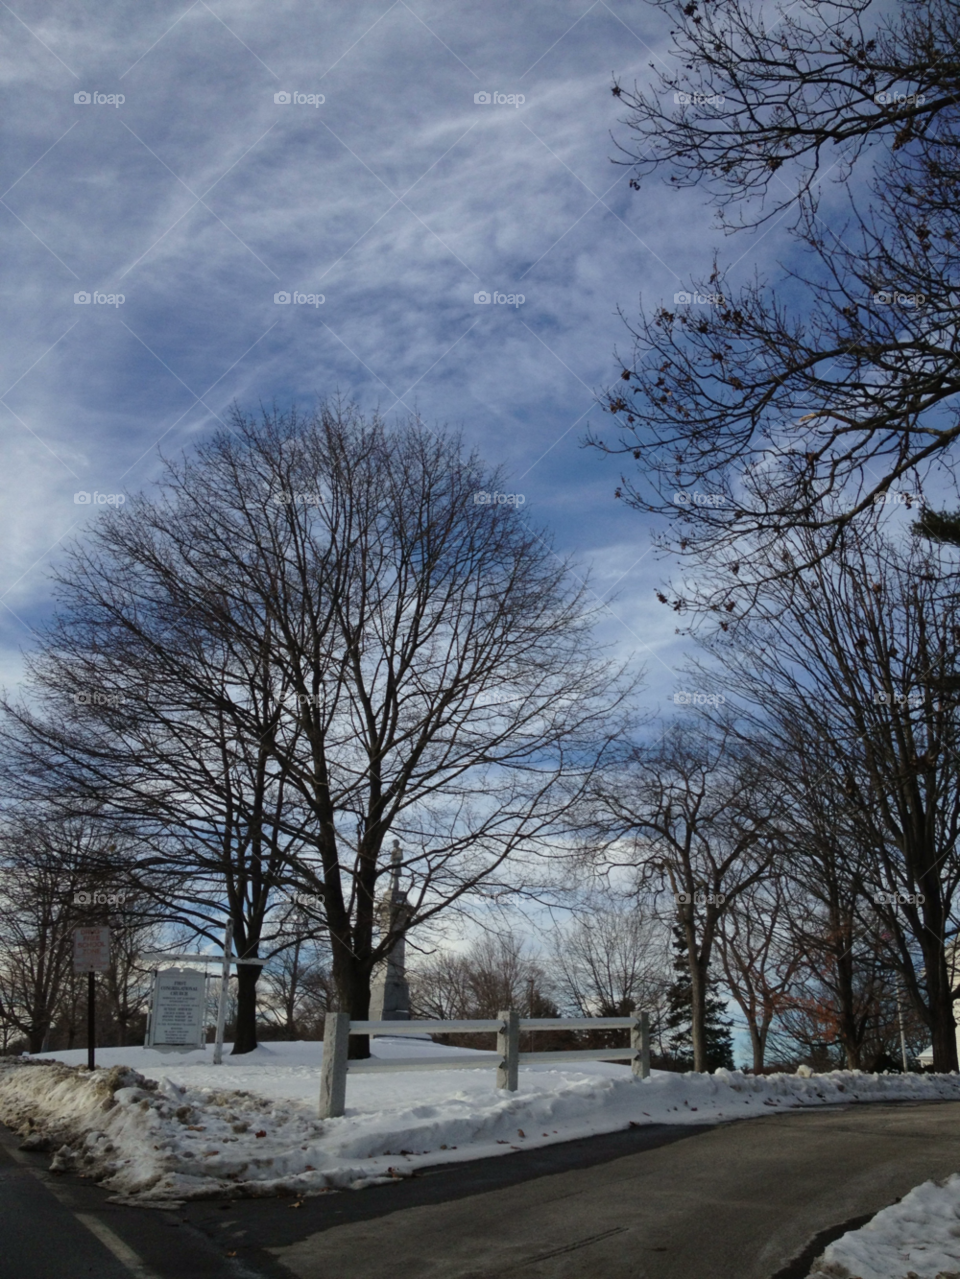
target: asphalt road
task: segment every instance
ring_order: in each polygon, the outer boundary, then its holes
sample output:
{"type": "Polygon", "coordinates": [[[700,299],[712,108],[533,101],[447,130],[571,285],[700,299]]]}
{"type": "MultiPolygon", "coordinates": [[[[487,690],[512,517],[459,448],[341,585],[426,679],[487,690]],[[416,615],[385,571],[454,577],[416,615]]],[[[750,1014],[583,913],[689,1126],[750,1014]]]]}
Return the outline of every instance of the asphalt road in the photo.
{"type": "Polygon", "coordinates": [[[402,1183],[302,1200],[199,1201],[172,1212],[111,1205],[105,1192],[88,1181],[45,1173],[50,1157],[16,1152],[12,1135],[0,1129],[0,1279],[222,1279],[524,1279],[801,1279],[826,1242],[898,1198],[921,1181],[960,1170],[960,1102],[861,1106],[787,1113],[702,1129],[659,1125],[466,1164],[435,1168],[402,1183]]]}

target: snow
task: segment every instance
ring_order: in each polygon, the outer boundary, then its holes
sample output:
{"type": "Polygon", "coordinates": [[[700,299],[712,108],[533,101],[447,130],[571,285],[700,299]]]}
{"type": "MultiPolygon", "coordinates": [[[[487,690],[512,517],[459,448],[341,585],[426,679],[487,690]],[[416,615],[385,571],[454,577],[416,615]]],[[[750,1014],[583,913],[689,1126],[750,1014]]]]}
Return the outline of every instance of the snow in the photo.
{"type": "Polygon", "coordinates": [[[409,1175],[425,1166],[489,1156],[652,1123],[714,1123],[792,1108],[874,1100],[960,1099],[960,1076],[835,1074],[755,1077],[723,1070],[707,1075],[654,1072],[648,1080],[635,1079],[627,1066],[602,1063],[522,1066],[517,1094],[495,1089],[495,1055],[408,1039],[379,1037],[371,1041],[374,1054],[380,1058],[436,1057],[438,1070],[349,1074],[346,1115],[336,1119],[317,1119],[322,1043],[272,1043],[213,1067],[209,1050],[175,1055],[142,1048],[99,1049],[94,1073],[85,1070],[86,1050],[0,1060],[0,1118],[36,1148],[56,1149],[53,1168],[73,1168],[100,1180],[121,1199],[158,1203],[212,1195],[312,1194],[374,1184],[409,1175]],[[443,1070],[443,1061],[476,1058],[477,1069],[443,1070]]]}
{"type": "Polygon", "coordinates": [[[859,1230],[849,1232],[829,1246],[814,1265],[809,1279],[901,1279],[908,1274],[914,1279],[954,1279],[960,1274],[960,1175],[953,1174],[943,1182],[929,1181],[913,1189],[898,1203],[883,1210],[859,1230]]]}

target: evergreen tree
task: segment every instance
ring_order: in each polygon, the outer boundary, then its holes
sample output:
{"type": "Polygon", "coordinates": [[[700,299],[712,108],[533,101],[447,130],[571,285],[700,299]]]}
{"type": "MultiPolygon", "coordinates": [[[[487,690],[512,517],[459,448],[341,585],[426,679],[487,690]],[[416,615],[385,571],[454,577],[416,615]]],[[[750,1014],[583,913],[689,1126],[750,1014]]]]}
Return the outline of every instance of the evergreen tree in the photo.
{"type": "Polygon", "coordinates": [[[919,518],[912,524],[912,533],[933,542],[943,543],[960,547],[960,512],[935,511],[930,508],[923,508],[919,518]]]}
{"type": "MultiPolygon", "coordinates": [[[[669,991],[669,1002],[665,1028],[672,1033],[668,1041],[668,1051],[675,1064],[683,1070],[693,1070],[693,1060],[691,1020],[692,997],[685,936],[682,929],[674,926],[674,959],[673,966],[677,976],[669,991]]],[[[711,1071],[722,1067],[733,1070],[733,1045],[730,1020],[725,1017],[725,1003],[719,993],[718,980],[708,972],[706,1004],[706,1036],[707,1070],[711,1071]]]]}

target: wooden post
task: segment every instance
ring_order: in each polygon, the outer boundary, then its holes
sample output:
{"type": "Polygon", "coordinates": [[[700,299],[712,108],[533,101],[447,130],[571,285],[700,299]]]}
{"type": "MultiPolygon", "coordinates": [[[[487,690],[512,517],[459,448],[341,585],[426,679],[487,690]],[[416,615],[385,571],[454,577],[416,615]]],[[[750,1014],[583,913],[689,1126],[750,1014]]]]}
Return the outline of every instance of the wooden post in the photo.
{"type": "Polygon", "coordinates": [[[342,1116],[345,1110],[350,1014],[343,1012],[328,1012],[325,1017],[320,1091],[319,1114],[322,1119],[342,1116]]]}
{"type": "Polygon", "coordinates": [[[497,1070],[497,1088],[512,1091],[518,1091],[519,1047],[519,1013],[512,1009],[498,1013],[503,1022],[497,1037],[497,1050],[501,1058],[497,1070]]]}
{"type": "Polygon", "coordinates": [[[226,925],[224,941],[224,957],[222,966],[217,1019],[213,1060],[213,1064],[218,1065],[222,1064],[222,1055],[230,974],[233,930],[233,920],[229,919],[226,925]]]}
{"type": "Polygon", "coordinates": [[[88,973],[88,1025],[87,1029],[88,1045],[88,1069],[92,1071],[95,1067],[95,972],[91,969],[88,973]]]}
{"type": "Polygon", "coordinates": [[[650,1073],[650,1052],[649,1013],[641,1012],[635,1017],[631,1032],[631,1047],[635,1053],[632,1062],[632,1070],[634,1075],[643,1079],[648,1078],[650,1073]]]}

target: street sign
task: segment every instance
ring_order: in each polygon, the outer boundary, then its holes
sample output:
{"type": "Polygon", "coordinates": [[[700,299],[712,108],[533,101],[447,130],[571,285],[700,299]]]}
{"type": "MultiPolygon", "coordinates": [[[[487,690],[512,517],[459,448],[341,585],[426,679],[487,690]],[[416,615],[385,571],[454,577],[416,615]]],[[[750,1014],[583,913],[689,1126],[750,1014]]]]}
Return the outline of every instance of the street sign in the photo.
{"type": "Polygon", "coordinates": [[[109,970],[110,931],[108,927],[93,926],[74,928],[74,973],[104,972],[109,970]]]}

